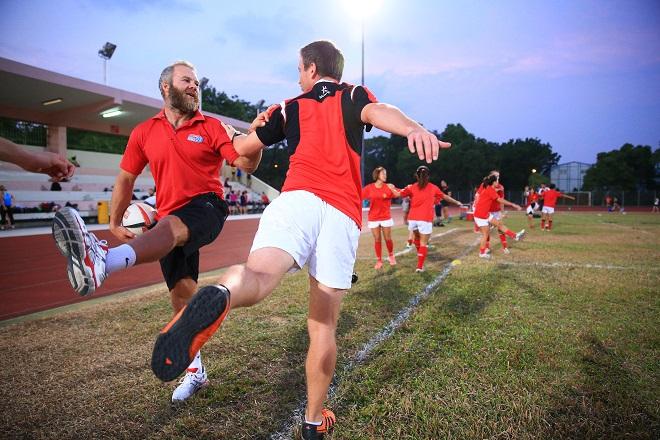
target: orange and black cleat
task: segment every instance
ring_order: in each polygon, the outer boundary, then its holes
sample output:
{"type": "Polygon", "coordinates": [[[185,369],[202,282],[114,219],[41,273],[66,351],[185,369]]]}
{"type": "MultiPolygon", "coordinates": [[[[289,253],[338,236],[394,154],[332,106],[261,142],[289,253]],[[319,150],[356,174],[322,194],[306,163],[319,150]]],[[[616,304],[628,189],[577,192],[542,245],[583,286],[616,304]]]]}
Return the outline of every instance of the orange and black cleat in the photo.
{"type": "Polygon", "coordinates": [[[224,320],[229,310],[230,300],[230,292],[225,286],[203,286],[193,297],[187,306],[180,311],[161,331],[157,339],[153,350],[151,366],[155,375],[163,381],[170,381],[175,379],[185,371],[192,361],[197,352],[215,332],[224,320]]]}
{"type": "Polygon", "coordinates": [[[300,433],[300,438],[303,440],[320,440],[324,439],[325,434],[331,435],[336,421],[336,418],[334,414],[331,410],[324,408],[322,411],[322,421],[320,426],[303,422],[300,433]]]}

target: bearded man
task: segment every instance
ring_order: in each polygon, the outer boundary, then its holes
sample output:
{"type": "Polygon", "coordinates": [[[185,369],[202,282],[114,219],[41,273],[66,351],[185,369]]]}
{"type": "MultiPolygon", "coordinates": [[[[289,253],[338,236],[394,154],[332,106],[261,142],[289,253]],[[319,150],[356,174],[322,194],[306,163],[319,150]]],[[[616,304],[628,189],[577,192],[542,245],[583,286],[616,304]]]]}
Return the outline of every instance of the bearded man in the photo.
{"type": "MultiPolygon", "coordinates": [[[[60,250],[67,259],[68,276],[73,288],[81,295],[89,295],[99,288],[105,279],[114,272],[139,264],[159,260],[164,278],[167,284],[174,314],[178,313],[187,303],[197,289],[199,266],[199,249],[215,240],[223,227],[228,211],[219,177],[219,171],[224,161],[249,173],[255,172],[261,158],[261,153],[248,157],[239,155],[233,147],[229,134],[237,132],[217,119],[203,115],[199,110],[199,82],[193,65],[186,61],[178,61],[162,70],[159,81],[159,88],[165,105],[158,114],[135,127],[129,138],[112,194],[110,216],[110,232],[125,244],[112,248],[88,231],[82,219],[73,208],[65,208],[57,212],[53,225],[53,236],[60,250]],[[158,209],[155,226],[143,234],[136,236],[121,225],[122,217],[131,200],[135,181],[148,163],[155,181],[158,209]]],[[[184,377],[172,396],[173,402],[186,400],[199,390],[208,385],[208,379],[198,351],[184,377]]]]}

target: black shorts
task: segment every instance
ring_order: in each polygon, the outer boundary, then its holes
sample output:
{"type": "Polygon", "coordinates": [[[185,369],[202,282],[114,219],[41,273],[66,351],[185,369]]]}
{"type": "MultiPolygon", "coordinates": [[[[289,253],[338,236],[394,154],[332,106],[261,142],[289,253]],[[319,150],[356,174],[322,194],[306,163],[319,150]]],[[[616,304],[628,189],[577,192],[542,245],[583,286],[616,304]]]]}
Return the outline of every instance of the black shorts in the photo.
{"type": "Polygon", "coordinates": [[[169,214],[177,217],[189,228],[190,238],[183,246],[175,247],[172,251],[160,260],[161,270],[169,290],[172,290],[178,281],[184,278],[192,278],[196,283],[199,273],[199,249],[215,240],[221,232],[228,214],[228,210],[226,202],[213,193],[209,193],[196,196],[187,204],[169,214]]]}

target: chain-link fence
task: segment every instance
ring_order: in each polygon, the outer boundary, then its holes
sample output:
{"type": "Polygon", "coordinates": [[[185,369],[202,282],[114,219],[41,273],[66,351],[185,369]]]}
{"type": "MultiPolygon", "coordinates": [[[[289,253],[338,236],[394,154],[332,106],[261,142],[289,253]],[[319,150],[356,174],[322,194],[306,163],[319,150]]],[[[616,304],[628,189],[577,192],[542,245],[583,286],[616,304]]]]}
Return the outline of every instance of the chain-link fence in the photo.
{"type": "MultiPolygon", "coordinates": [[[[606,207],[606,195],[612,196],[612,202],[616,198],[620,206],[639,207],[647,206],[650,208],[653,204],[656,197],[660,197],[660,191],[648,190],[642,190],[638,191],[591,191],[569,192],[564,194],[574,197],[576,201],[560,198],[556,201],[559,206],[605,207],[606,207]]],[[[451,195],[453,198],[465,204],[472,204],[474,197],[474,191],[462,190],[452,190],[451,195]]],[[[510,201],[524,206],[525,202],[524,191],[512,191],[507,190],[505,193],[505,198],[510,201]]]]}

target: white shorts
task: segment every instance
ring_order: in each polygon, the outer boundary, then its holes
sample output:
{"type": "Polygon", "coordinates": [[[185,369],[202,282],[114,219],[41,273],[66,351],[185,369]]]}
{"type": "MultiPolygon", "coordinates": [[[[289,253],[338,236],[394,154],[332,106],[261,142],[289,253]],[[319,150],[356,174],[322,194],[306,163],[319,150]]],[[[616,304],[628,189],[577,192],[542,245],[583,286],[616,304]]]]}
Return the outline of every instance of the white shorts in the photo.
{"type": "Polygon", "coordinates": [[[368,228],[373,229],[379,227],[392,227],[394,223],[392,218],[391,220],[391,217],[390,219],[378,221],[368,221],[368,228]]]}
{"type": "Polygon", "coordinates": [[[479,218],[477,217],[473,217],[475,224],[479,227],[486,227],[490,225],[489,221],[494,218],[493,213],[490,213],[488,218],[486,219],[479,218]]]}
{"type": "Polygon", "coordinates": [[[534,202],[528,206],[526,210],[527,215],[533,215],[537,207],[536,202],[534,202]]]}
{"type": "Polygon", "coordinates": [[[413,220],[408,220],[408,227],[409,231],[413,231],[418,230],[420,234],[428,235],[432,233],[432,222],[421,221],[413,220]]]}
{"type": "Polygon", "coordinates": [[[282,249],[292,256],[297,266],[290,271],[295,272],[307,264],[310,275],[325,286],[337,289],[347,289],[351,287],[351,281],[360,231],[354,220],[310,192],[300,190],[284,192],[270,203],[263,212],[250,252],[263,248],[270,247],[282,249]]]}
{"type": "Polygon", "coordinates": [[[542,213],[549,214],[554,214],[555,208],[553,207],[544,206],[542,209],[542,213]]]}
{"type": "Polygon", "coordinates": [[[489,219],[492,219],[501,220],[502,216],[502,211],[496,211],[494,212],[490,212],[489,219]]]}

